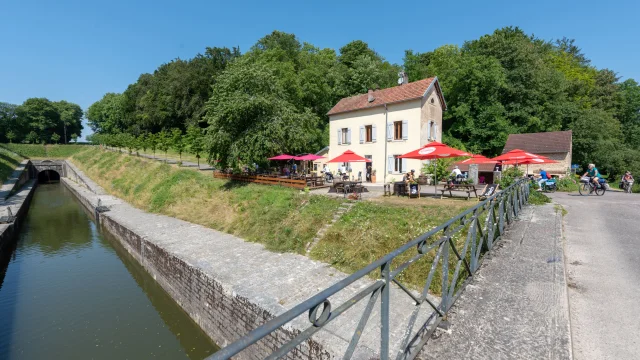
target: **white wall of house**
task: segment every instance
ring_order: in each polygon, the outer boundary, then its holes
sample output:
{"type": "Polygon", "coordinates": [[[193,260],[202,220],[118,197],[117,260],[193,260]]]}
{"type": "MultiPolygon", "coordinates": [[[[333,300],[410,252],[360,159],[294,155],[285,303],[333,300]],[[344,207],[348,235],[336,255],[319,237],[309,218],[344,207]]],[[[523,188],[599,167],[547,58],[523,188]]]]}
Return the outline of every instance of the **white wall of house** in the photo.
{"type": "MultiPolygon", "coordinates": [[[[372,161],[372,169],[376,170],[376,183],[389,182],[392,178],[397,181],[401,180],[403,174],[412,169],[420,173],[423,161],[411,159],[395,159],[395,157],[417,149],[433,140],[441,141],[442,117],[442,106],[433,88],[426,96],[420,99],[387,105],[386,120],[384,106],[330,115],[330,146],[328,159],[332,159],[347,150],[351,150],[360,156],[371,157],[372,161]],[[401,129],[400,139],[396,138],[396,122],[401,129]],[[367,131],[372,135],[367,139],[367,131]],[[431,103],[432,98],[436,99],[431,103]]],[[[360,171],[364,180],[366,163],[351,163],[352,175],[356,177],[360,171]]],[[[334,174],[341,164],[329,163],[329,167],[334,174]]]]}

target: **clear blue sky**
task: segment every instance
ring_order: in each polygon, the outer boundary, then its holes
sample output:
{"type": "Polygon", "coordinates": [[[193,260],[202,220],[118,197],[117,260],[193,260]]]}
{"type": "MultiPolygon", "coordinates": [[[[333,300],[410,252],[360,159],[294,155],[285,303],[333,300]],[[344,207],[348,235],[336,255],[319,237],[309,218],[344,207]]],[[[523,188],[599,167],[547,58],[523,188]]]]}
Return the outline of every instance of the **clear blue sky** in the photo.
{"type": "Polygon", "coordinates": [[[121,0],[103,1],[71,0],[5,0],[0,5],[0,101],[19,104],[29,97],[46,97],[52,100],[66,100],[77,103],[85,109],[107,92],[121,92],[142,73],[151,72],[159,65],[176,57],[189,58],[209,46],[239,46],[244,53],[258,39],[276,29],[296,34],[300,40],[322,47],[338,48],[352,40],[362,39],[390,62],[401,63],[405,49],[425,52],[445,44],[460,44],[504,26],[514,25],[543,39],[573,38],[596,67],[614,69],[623,79],[630,78],[640,80],[640,2],[636,0],[614,1],[458,1],[454,2],[430,1],[410,5],[397,1],[241,1],[209,1],[121,0]]]}

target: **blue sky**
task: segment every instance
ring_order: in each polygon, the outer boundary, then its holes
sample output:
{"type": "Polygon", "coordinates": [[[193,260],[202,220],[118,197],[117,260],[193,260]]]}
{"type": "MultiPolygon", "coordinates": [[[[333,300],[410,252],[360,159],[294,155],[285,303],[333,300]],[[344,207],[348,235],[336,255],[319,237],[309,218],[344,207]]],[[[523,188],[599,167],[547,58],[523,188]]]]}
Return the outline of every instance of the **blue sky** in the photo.
{"type": "Polygon", "coordinates": [[[352,40],[362,39],[390,62],[401,63],[405,49],[425,52],[445,44],[460,44],[504,26],[519,26],[529,33],[548,40],[565,37],[573,38],[596,67],[613,69],[623,78],[640,79],[640,39],[640,1],[461,1],[453,2],[433,1],[405,4],[401,2],[363,1],[211,1],[117,0],[107,1],[67,0],[5,0],[0,3],[0,101],[19,104],[29,97],[46,97],[52,100],[68,100],[79,104],[85,109],[107,92],[121,92],[143,72],[151,72],[159,65],[176,57],[189,58],[209,46],[239,46],[244,53],[258,39],[276,29],[296,34],[300,39],[320,47],[338,48],[352,40]]]}

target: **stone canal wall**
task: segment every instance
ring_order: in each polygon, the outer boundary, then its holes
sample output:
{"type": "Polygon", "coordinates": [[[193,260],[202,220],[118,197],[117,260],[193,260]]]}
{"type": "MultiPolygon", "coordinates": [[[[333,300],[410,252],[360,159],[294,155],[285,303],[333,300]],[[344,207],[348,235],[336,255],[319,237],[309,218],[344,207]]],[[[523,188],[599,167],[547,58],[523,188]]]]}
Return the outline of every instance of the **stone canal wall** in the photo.
{"type": "Polygon", "coordinates": [[[28,211],[29,205],[35,189],[37,185],[33,169],[29,160],[24,160],[4,183],[0,188],[0,220],[11,213],[14,217],[12,222],[6,223],[0,223],[0,250],[4,249],[10,243],[14,240],[14,235],[28,211]]]}
{"type": "MultiPolygon", "coordinates": [[[[61,180],[94,216],[102,228],[112,234],[144,267],[205,332],[221,347],[228,345],[274,317],[283,313],[317,293],[348,276],[326,264],[312,260],[302,255],[267,251],[262,245],[245,241],[232,235],[167,216],[151,214],[135,208],[120,199],[109,195],[70,163],[66,171],[70,177],[61,180]],[[109,209],[104,212],[96,212],[98,202],[109,209]]],[[[285,359],[326,359],[340,357],[344,354],[365,309],[366,301],[361,301],[314,334],[313,338],[304,342],[286,355],[285,359]]],[[[432,313],[427,309],[416,311],[413,301],[397,287],[390,287],[390,348],[397,349],[419,331],[419,327],[406,328],[408,323],[423,323],[432,313]]],[[[312,325],[305,313],[237,355],[234,359],[262,359],[312,325]]],[[[353,354],[353,359],[379,358],[378,351],[380,344],[380,308],[375,306],[353,354]]],[[[373,284],[372,280],[362,278],[328,299],[337,307],[344,303],[361,290],[373,284]]]]}

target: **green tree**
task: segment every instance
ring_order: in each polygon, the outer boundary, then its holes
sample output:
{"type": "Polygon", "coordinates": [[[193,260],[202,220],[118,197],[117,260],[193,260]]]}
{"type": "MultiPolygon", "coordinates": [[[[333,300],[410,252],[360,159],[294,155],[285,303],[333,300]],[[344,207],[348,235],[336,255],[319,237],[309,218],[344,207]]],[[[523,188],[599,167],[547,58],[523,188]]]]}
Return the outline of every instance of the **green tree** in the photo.
{"type": "Polygon", "coordinates": [[[147,136],[148,146],[153,152],[153,158],[155,158],[156,150],[158,146],[159,137],[158,134],[149,133],[147,136]]]}
{"type": "Polygon", "coordinates": [[[15,139],[16,135],[13,131],[9,130],[6,134],[7,135],[5,135],[7,139],[8,139],[11,144],[12,142],[12,140],[15,139]]]}
{"type": "Polygon", "coordinates": [[[178,151],[180,161],[181,163],[181,156],[185,149],[186,145],[185,140],[184,142],[182,131],[179,129],[172,129],[171,132],[171,146],[177,153],[178,151]]]}
{"type": "Polygon", "coordinates": [[[39,138],[38,134],[34,131],[30,131],[26,136],[25,139],[28,143],[32,143],[35,144],[39,142],[39,138]]]}
{"type": "Polygon", "coordinates": [[[165,162],[168,161],[168,157],[167,152],[170,147],[171,147],[171,143],[172,139],[170,133],[165,130],[160,131],[162,132],[157,133],[157,148],[161,151],[165,153],[165,162]]]}
{"type": "Polygon", "coordinates": [[[51,141],[57,144],[61,137],[57,133],[53,133],[51,136],[51,141]]]}
{"type": "Polygon", "coordinates": [[[186,141],[188,145],[188,149],[189,153],[196,155],[198,168],[200,168],[200,164],[199,162],[201,155],[200,155],[204,150],[204,140],[203,136],[202,131],[198,126],[192,125],[187,128],[186,141]]]}
{"type": "Polygon", "coordinates": [[[75,143],[77,143],[78,137],[79,136],[75,133],[73,133],[72,135],[71,133],[71,137],[70,135],[72,141],[75,143]]]}
{"type": "Polygon", "coordinates": [[[80,106],[66,101],[60,101],[53,104],[55,105],[59,114],[60,123],[57,125],[58,130],[62,130],[64,143],[68,143],[69,138],[68,135],[74,133],[80,133],[83,128],[82,122],[83,112],[80,106]]]}

